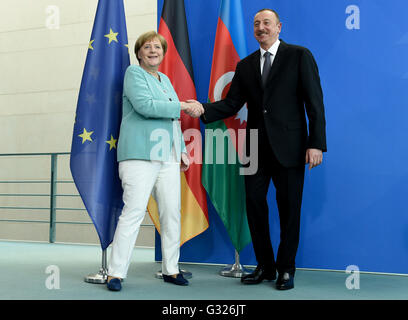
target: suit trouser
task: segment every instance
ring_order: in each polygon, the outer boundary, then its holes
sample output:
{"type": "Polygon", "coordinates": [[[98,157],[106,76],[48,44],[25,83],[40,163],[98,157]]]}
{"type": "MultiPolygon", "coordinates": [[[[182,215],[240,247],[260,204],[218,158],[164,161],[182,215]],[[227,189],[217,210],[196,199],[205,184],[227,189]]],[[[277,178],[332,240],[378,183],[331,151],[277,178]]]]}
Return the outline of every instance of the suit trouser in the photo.
{"type": "Polygon", "coordinates": [[[276,270],[280,273],[284,272],[295,273],[295,259],[299,241],[300,223],[300,217],[304,178],[305,164],[298,167],[286,168],[279,163],[270,147],[264,144],[259,149],[258,170],[256,174],[245,176],[247,216],[255,254],[258,264],[270,270],[276,270]],[[273,182],[276,190],[276,198],[280,221],[280,242],[277,257],[275,262],[274,254],[270,239],[269,218],[269,210],[267,200],[267,195],[271,178],[273,182]]]}
{"type": "Polygon", "coordinates": [[[135,243],[140,227],[142,221],[145,215],[148,202],[151,193],[158,204],[162,250],[162,274],[171,275],[179,273],[178,264],[180,249],[180,164],[176,160],[173,147],[173,161],[169,162],[138,160],[127,160],[119,163],[119,175],[122,181],[124,206],[118,222],[113,241],[112,246],[108,269],[108,275],[121,278],[126,277],[135,243]]]}

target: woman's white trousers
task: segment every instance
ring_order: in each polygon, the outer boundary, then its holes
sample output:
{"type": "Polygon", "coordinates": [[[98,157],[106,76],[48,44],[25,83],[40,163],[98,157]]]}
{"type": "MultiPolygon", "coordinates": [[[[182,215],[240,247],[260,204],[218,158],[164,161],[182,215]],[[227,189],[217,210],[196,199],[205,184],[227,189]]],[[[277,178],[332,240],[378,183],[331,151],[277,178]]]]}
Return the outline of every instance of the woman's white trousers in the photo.
{"type": "Polygon", "coordinates": [[[122,181],[124,206],[119,219],[112,244],[111,253],[108,265],[108,275],[113,277],[126,278],[133,250],[140,227],[145,215],[149,198],[152,193],[158,205],[162,251],[162,274],[171,275],[179,273],[178,263],[180,250],[180,163],[176,161],[173,149],[173,162],[137,160],[127,160],[119,163],[119,175],[122,181]]]}

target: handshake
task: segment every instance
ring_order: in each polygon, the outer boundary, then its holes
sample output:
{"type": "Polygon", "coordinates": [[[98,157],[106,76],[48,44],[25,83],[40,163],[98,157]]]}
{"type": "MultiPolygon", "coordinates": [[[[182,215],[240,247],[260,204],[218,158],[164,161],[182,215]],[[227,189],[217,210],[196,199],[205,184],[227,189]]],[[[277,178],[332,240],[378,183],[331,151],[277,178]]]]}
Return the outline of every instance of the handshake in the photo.
{"type": "Polygon", "coordinates": [[[188,114],[190,116],[194,118],[198,118],[199,117],[204,113],[204,109],[201,103],[195,100],[188,100],[185,102],[181,102],[181,110],[182,110],[188,114]]]}

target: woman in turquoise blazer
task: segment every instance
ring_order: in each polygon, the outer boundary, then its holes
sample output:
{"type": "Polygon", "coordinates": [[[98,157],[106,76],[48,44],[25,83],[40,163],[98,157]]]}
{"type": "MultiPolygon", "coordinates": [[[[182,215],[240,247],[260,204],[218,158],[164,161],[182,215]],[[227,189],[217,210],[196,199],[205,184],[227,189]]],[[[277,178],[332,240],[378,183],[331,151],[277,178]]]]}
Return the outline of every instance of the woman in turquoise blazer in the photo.
{"type": "Polygon", "coordinates": [[[158,204],[162,245],[162,272],[164,281],[178,285],[187,285],[188,281],[181,274],[178,267],[180,240],[180,170],[187,170],[189,165],[186,149],[179,122],[181,110],[191,113],[202,111],[201,106],[195,103],[180,102],[169,79],[165,74],[158,72],[158,68],[163,59],[167,49],[166,39],[152,30],[140,36],[136,42],[135,51],[140,66],[132,65],[125,72],[123,95],[123,112],[118,145],[117,156],[119,163],[119,175],[122,182],[124,207],[120,216],[112,244],[111,256],[109,261],[107,286],[109,290],[117,291],[121,290],[121,279],[126,278],[132,253],[141,223],[144,218],[149,198],[152,193],[158,204]]]}
{"type": "MultiPolygon", "coordinates": [[[[123,112],[117,153],[118,161],[122,161],[131,159],[160,160],[168,161],[174,137],[173,132],[173,123],[180,118],[181,105],[168,77],[162,73],[158,72],[161,81],[140,66],[130,65],[125,73],[123,101],[123,112]],[[168,144],[163,146],[163,154],[160,155],[153,152],[157,147],[158,141],[154,137],[161,134],[168,144]]],[[[173,143],[177,144],[178,149],[185,153],[186,151],[184,139],[179,139],[173,143]]],[[[181,138],[181,130],[179,125],[176,134],[181,138]]]]}

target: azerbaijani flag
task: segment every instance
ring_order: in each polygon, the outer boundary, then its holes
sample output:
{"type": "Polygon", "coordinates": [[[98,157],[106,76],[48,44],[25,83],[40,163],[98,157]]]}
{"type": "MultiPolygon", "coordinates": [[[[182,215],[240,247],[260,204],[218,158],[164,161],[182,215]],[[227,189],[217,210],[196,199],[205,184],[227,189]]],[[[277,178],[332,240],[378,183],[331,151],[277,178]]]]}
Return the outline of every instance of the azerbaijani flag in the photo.
{"type": "MultiPolygon", "coordinates": [[[[190,99],[196,99],[196,95],[187,25],[185,13],[184,0],[165,0],[163,6],[162,14],[159,26],[159,32],[166,40],[168,44],[167,52],[159,68],[159,70],[168,76],[181,102],[190,99]]],[[[193,162],[193,158],[197,159],[202,155],[190,154],[190,168],[185,172],[181,172],[181,234],[180,245],[206,230],[209,226],[206,193],[201,181],[202,169],[201,161],[193,162]]],[[[192,138],[189,144],[186,143],[187,151],[201,150],[201,137],[194,141],[194,137],[186,136],[186,130],[191,129],[195,129],[200,133],[200,123],[198,118],[195,119],[181,112],[181,128],[185,138],[192,138]],[[194,149],[189,145],[196,145],[194,149]]],[[[152,196],[149,201],[148,210],[153,222],[160,234],[160,228],[157,205],[152,196]]]]}
{"type": "MultiPolygon", "coordinates": [[[[237,141],[239,128],[243,133],[246,126],[247,108],[245,104],[238,114],[226,119],[207,124],[206,129],[220,129],[224,132],[233,129],[236,137],[231,136],[231,131],[228,132],[229,138],[227,143],[232,144],[235,155],[235,164],[228,163],[230,146],[226,145],[224,149],[217,148],[215,136],[213,136],[213,144],[209,142],[210,137],[206,135],[205,152],[205,160],[209,154],[213,154],[213,161],[204,161],[202,182],[210,198],[222,221],[235,248],[239,252],[251,242],[246,212],[244,176],[239,174],[240,163],[238,150],[242,150],[237,141]],[[215,155],[221,151],[224,155],[224,162],[220,164],[216,163],[215,155]]],[[[211,103],[225,98],[228,91],[238,62],[247,55],[241,0],[222,0],[216,33],[213,56],[208,98],[211,103]]]]}

